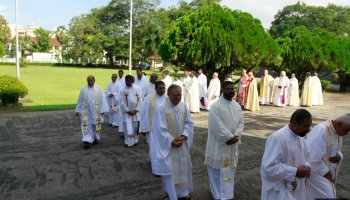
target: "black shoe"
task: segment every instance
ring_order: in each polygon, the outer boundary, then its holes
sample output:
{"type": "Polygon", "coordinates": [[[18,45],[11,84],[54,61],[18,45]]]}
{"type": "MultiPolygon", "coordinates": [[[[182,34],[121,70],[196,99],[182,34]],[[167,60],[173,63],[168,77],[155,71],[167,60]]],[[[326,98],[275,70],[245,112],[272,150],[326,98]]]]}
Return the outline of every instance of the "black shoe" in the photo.
{"type": "Polygon", "coordinates": [[[89,148],[90,144],[89,142],[83,142],[83,148],[85,149],[89,148]]]}
{"type": "Polygon", "coordinates": [[[95,145],[99,143],[98,140],[94,139],[93,143],[91,144],[95,145]]]}
{"type": "Polygon", "coordinates": [[[119,136],[123,139],[125,139],[124,135],[119,136]]]}

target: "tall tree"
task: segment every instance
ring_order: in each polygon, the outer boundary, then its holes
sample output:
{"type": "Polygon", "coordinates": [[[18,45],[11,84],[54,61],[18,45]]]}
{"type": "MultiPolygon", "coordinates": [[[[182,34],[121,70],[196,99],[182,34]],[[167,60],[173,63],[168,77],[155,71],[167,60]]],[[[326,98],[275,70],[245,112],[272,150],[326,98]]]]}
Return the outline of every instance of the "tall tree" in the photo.
{"type": "Polygon", "coordinates": [[[330,4],[326,7],[316,6],[309,6],[303,3],[297,2],[296,4],[287,6],[277,13],[270,29],[271,35],[276,38],[293,29],[299,26],[304,26],[310,30],[314,30],[318,28],[321,28],[327,31],[332,32],[339,36],[344,35],[350,35],[350,7],[346,7],[338,6],[330,4]]]}
{"type": "Polygon", "coordinates": [[[168,35],[161,45],[161,54],[162,58],[168,60],[177,65],[184,65],[190,68],[196,68],[202,66],[206,67],[208,75],[217,70],[222,75],[227,73],[231,73],[234,69],[244,67],[252,69],[258,66],[274,65],[278,65],[280,61],[278,45],[264,30],[259,20],[253,18],[250,14],[239,11],[233,11],[227,8],[223,8],[218,4],[211,5],[202,7],[194,12],[178,19],[174,27],[170,31],[168,35]]]}
{"type": "Polygon", "coordinates": [[[305,26],[300,26],[286,33],[276,41],[280,44],[282,59],[283,57],[282,67],[291,73],[296,73],[299,78],[303,80],[306,72],[318,72],[327,70],[336,72],[341,74],[349,70],[350,63],[349,58],[350,58],[349,37],[338,37],[333,33],[328,32],[321,29],[316,29],[313,31],[308,30],[305,26]]]}
{"type": "Polygon", "coordinates": [[[9,42],[10,42],[11,38],[11,32],[7,22],[5,18],[1,15],[0,16],[0,41],[3,45],[3,47],[6,47],[9,42]]]}
{"type": "Polygon", "coordinates": [[[50,42],[50,31],[46,30],[42,28],[39,28],[34,30],[34,35],[35,33],[36,38],[33,45],[33,49],[36,51],[41,52],[47,52],[51,49],[52,45],[50,42]]]}

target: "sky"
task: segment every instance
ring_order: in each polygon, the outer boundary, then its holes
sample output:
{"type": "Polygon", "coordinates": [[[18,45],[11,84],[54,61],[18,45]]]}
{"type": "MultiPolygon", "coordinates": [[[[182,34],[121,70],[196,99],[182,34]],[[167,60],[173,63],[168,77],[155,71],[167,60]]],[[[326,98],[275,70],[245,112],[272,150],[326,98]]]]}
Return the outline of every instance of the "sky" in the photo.
{"type": "MultiPolygon", "coordinates": [[[[19,24],[23,26],[33,25],[34,26],[39,26],[51,30],[55,30],[58,26],[63,25],[67,26],[72,18],[88,12],[93,8],[97,8],[108,4],[111,0],[31,0],[18,0],[19,4],[19,24]]],[[[287,5],[295,4],[298,0],[222,0],[221,4],[232,9],[237,9],[251,14],[256,18],[260,19],[264,27],[268,29],[270,27],[275,15],[280,10],[287,5]]],[[[0,0],[0,15],[4,16],[9,24],[15,24],[15,0],[0,0]]],[[[330,3],[343,6],[350,6],[350,0],[302,0],[308,5],[326,6],[330,3]]],[[[160,7],[166,7],[178,4],[178,0],[161,0],[160,7]]]]}

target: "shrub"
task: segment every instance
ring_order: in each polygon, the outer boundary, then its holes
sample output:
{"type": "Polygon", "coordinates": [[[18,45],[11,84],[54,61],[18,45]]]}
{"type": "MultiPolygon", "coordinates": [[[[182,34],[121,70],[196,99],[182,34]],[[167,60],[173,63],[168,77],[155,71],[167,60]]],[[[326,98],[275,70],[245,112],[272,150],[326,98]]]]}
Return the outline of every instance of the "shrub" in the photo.
{"type": "Polygon", "coordinates": [[[20,96],[22,98],[28,94],[28,90],[26,86],[20,81],[13,77],[4,75],[6,76],[0,76],[0,99],[3,105],[11,104],[16,105],[18,102],[20,96]]]}
{"type": "Polygon", "coordinates": [[[327,90],[330,84],[330,81],[325,80],[321,80],[322,91],[324,91],[322,92],[326,91],[326,88],[327,90]]]}
{"type": "Polygon", "coordinates": [[[172,66],[172,68],[174,71],[176,73],[180,71],[180,67],[174,66],[172,66]]]}
{"type": "Polygon", "coordinates": [[[19,59],[19,63],[20,67],[26,67],[27,63],[26,59],[24,57],[20,57],[19,59]]]}

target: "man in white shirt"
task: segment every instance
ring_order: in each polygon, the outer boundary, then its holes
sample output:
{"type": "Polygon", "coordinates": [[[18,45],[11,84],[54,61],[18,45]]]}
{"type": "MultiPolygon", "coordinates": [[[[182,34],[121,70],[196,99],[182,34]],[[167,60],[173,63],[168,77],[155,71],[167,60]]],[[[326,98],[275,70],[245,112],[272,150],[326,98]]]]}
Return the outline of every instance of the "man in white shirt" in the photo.
{"type": "Polygon", "coordinates": [[[142,93],[141,97],[142,101],[147,95],[147,89],[148,81],[147,77],[143,74],[142,69],[143,68],[137,68],[136,73],[137,71],[137,75],[135,79],[135,83],[134,84],[136,85],[140,88],[142,93]]]}
{"type": "Polygon", "coordinates": [[[173,84],[179,85],[181,87],[182,93],[181,102],[184,102],[184,85],[183,83],[180,79],[179,75],[177,74],[174,75],[174,80],[173,84]]]}
{"type": "Polygon", "coordinates": [[[151,134],[152,122],[154,112],[158,107],[162,105],[166,97],[165,96],[165,86],[164,82],[158,80],[155,84],[155,92],[152,93],[145,98],[143,104],[141,108],[140,117],[140,127],[139,132],[145,135],[146,133],[147,137],[147,143],[149,143],[151,148],[151,145],[149,139],[149,135],[151,134]]]}
{"type": "Polygon", "coordinates": [[[138,140],[139,138],[138,133],[138,129],[140,118],[139,112],[141,107],[142,101],[141,95],[142,95],[141,89],[136,85],[134,85],[134,77],[130,75],[125,76],[126,87],[120,92],[120,104],[122,115],[121,119],[123,130],[125,142],[125,147],[131,147],[138,144],[138,140]]]}
{"type": "Polygon", "coordinates": [[[234,84],[230,81],[225,81],[223,84],[223,95],[214,103],[209,111],[208,126],[208,136],[205,155],[205,163],[207,167],[211,192],[214,200],[234,199],[234,176],[238,158],[238,148],[244,125],[242,110],[239,104],[233,100],[234,94],[234,84]]]}
{"type": "Polygon", "coordinates": [[[172,83],[172,79],[169,74],[169,71],[165,70],[164,70],[162,74],[162,79],[160,80],[164,82],[166,86],[166,91],[172,83]]]}
{"type": "Polygon", "coordinates": [[[150,76],[149,82],[147,86],[146,95],[147,96],[155,92],[155,83],[156,83],[158,79],[158,75],[156,73],[152,73],[150,76]]]}
{"type": "Polygon", "coordinates": [[[100,134],[102,131],[101,122],[102,124],[104,119],[103,117],[104,113],[109,111],[108,105],[104,94],[101,87],[95,84],[95,80],[94,76],[87,76],[87,86],[82,88],[79,96],[75,111],[77,116],[81,119],[82,140],[83,142],[84,148],[88,148],[92,144],[97,144],[100,139],[100,134]]]}
{"type": "Polygon", "coordinates": [[[117,80],[117,76],[116,74],[112,74],[112,82],[109,83],[106,90],[106,95],[108,106],[109,106],[108,119],[109,124],[115,127],[119,126],[119,120],[118,118],[120,105],[119,107],[119,95],[121,88],[120,84],[115,80],[117,80]]]}
{"type": "Polygon", "coordinates": [[[207,100],[208,102],[207,95],[207,79],[206,75],[203,74],[203,71],[201,67],[198,71],[198,75],[199,74],[197,78],[198,80],[200,96],[200,108],[205,110],[206,108],[207,110],[207,100]]]}
{"type": "Polygon", "coordinates": [[[118,73],[119,78],[117,80],[120,84],[121,85],[121,89],[124,89],[125,85],[125,78],[123,77],[124,73],[123,70],[119,70],[118,73]]]}
{"type": "MultiPolygon", "coordinates": [[[[347,113],[333,120],[328,120],[315,126],[307,138],[307,146],[310,153],[310,163],[312,169],[310,179],[307,180],[307,199],[336,199],[336,182],[341,162],[343,159],[342,149],[343,139],[344,136],[349,134],[350,128],[350,113],[347,113]]],[[[348,187],[350,185],[344,185],[348,187]]]]}
{"type": "Polygon", "coordinates": [[[153,121],[158,123],[152,123],[152,133],[150,137],[152,168],[153,173],[162,177],[163,188],[168,195],[169,200],[190,199],[189,195],[193,190],[192,171],[192,167],[190,155],[190,149],[193,143],[194,129],[194,124],[188,109],[181,101],[181,89],[178,85],[172,84],[168,89],[168,97],[161,106],[156,109],[153,117],[153,121]]]}
{"type": "Polygon", "coordinates": [[[218,77],[218,73],[214,72],[216,73],[213,73],[213,77],[210,82],[208,89],[208,101],[207,110],[211,109],[210,108],[219,98],[220,97],[221,83],[218,77]]]}
{"type": "Polygon", "coordinates": [[[261,171],[262,186],[261,199],[264,200],[308,200],[306,197],[305,178],[309,177],[311,169],[308,160],[309,158],[305,139],[303,137],[310,131],[310,127],[312,123],[312,116],[306,109],[298,109],[291,116],[289,124],[280,129],[269,136],[266,143],[264,154],[262,159],[260,171],[261,171]]]}

